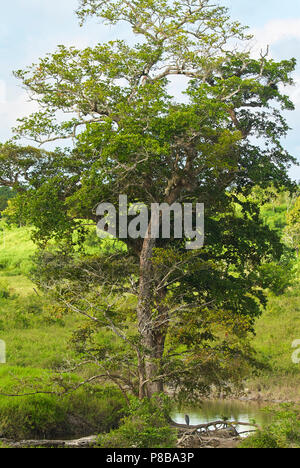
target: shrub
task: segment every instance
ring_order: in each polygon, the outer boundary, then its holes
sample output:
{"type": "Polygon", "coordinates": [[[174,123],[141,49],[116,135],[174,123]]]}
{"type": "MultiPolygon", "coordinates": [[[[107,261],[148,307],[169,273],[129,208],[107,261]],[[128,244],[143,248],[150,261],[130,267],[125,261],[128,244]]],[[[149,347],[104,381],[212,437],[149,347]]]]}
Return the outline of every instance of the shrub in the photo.
{"type": "Polygon", "coordinates": [[[292,281],[293,274],[291,265],[284,266],[273,262],[271,263],[262,265],[259,269],[260,276],[263,288],[268,288],[277,296],[283,294],[287,288],[291,285],[292,281]]]}
{"type": "Polygon", "coordinates": [[[240,448],[279,448],[279,447],[275,438],[269,434],[264,431],[258,431],[257,434],[251,436],[246,439],[240,444],[240,448]]]}
{"type": "Polygon", "coordinates": [[[175,446],[176,438],[176,431],[170,427],[167,416],[168,412],[168,402],[164,396],[158,396],[148,400],[139,401],[135,398],[132,402],[127,416],[122,420],[121,425],[117,430],[112,430],[108,435],[99,435],[98,443],[101,448],[169,448],[175,446]]]}
{"type": "Polygon", "coordinates": [[[244,440],[240,445],[240,448],[300,448],[300,421],[299,417],[300,413],[299,408],[291,404],[284,404],[278,409],[269,409],[268,412],[272,417],[272,422],[269,424],[262,430],[244,440]]]}

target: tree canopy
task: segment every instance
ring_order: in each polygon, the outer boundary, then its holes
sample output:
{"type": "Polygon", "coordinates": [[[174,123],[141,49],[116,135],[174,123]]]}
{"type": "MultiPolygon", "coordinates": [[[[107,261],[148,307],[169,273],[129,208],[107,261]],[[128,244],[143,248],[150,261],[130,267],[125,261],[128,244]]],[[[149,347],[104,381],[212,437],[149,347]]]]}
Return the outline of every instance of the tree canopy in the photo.
{"type": "Polygon", "coordinates": [[[138,0],[132,2],[81,0],[78,12],[81,22],[94,15],[111,25],[126,21],[136,39],[135,45],[118,39],[81,50],[62,46],[30,67],[15,73],[40,107],[39,111],[21,120],[15,134],[41,144],[65,139],[69,147],[48,152],[19,146],[17,140],[1,146],[1,177],[20,191],[10,208],[15,217],[21,212],[36,228],[35,238],[45,245],[49,239],[66,240],[70,249],[88,231],[84,224],[97,222],[96,205],[104,200],[117,205],[120,193],[128,195],[128,203],[143,202],[149,207],[153,203],[205,203],[205,247],[195,252],[186,252],[184,239],[125,239],[109,254],[103,250],[91,257],[64,251],[65,255],[45,252],[40,255],[36,276],[47,287],[53,288],[67,307],[84,315],[91,323],[76,334],[75,341],[78,351],[91,359],[125,391],[129,389],[143,397],[161,391],[164,384],[176,386],[191,393],[200,391],[212,384],[226,384],[245,359],[251,360],[247,337],[265,301],[260,266],[281,256],[281,246],[278,236],[265,226],[259,218],[259,206],[248,197],[255,185],[293,188],[286,171],[295,160],[283,147],[282,140],[289,130],[282,111],[295,109],[289,97],[282,92],[283,86],[293,84],[294,59],[276,62],[263,53],[255,60],[247,50],[249,38],[246,28],[229,19],[227,8],[216,6],[208,0],[155,1],[138,0]],[[117,336],[118,346],[107,343],[98,347],[96,336],[99,329],[105,329],[117,336]],[[184,98],[170,91],[170,78],[185,82],[184,98]],[[12,172],[11,160],[18,166],[12,172]],[[79,235],[74,243],[74,231],[79,235]]]}

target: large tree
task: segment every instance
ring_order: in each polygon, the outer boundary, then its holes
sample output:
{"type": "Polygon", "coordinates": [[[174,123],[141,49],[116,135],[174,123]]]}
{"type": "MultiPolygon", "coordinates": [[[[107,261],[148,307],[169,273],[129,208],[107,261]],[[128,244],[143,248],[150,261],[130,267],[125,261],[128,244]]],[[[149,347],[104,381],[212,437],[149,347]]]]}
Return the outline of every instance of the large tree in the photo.
{"type": "MultiPolygon", "coordinates": [[[[164,382],[197,391],[210,384],[224,383],[228,378],[228,368],[236,375],[245,351],[245,339],[260,311],[260,303],[265,303],[259,266],[280,254],[280,244],[276,236],[260,222],[258,207],[247,198],[254,186],[289,186],[287,170],[293,159],[282,146],[281,141],[289,129],[280,110],[293,110],[293,104],[282,92],[283,86],[292,84],[291,74],[296,60],[272,61],[265,52],[255,60],[247,50],[249,37],[241,24],[230,20],[227,10],[207,0],[181,0],[172,2],[161,0],[110,1],[82,0],[77,13],[83,22],[91,14],[110,24],[126,23],[131,36],[128,42],[117,40],[80,50],[63,46],[26,70],[16,72],[33,99],[40,105],[40,111],[20,121],[16,134],[42,144],[63,139],[70,143],[68,148],[36,154],[27,147],[29,166],[17,180],[10,181],[21,191],[14,204],[36,227],[36,239],[43,242],[52,238],[69,240],[69,246],[74,244],[74,230],[83,235],[85,221],[96,223],[95,207],[102,201],[118,204],[120,194],[128,195],[128,204],[143,202],[150,208],[151,203],[205,203],[205,247],[196,251],[185,251],[185,239],[155,239],[148,235],[139,239],[124,239],[111,254],[103,253],[96,258],[55,258],[46,252],[38,270],[38,278],[51,277],[65,304],[89,318],[95,330],[110,329],[120,340],[117,348],[98,346],[91,341],[92,329],[83,328],[77,335],[77,347],[99,365],[106,375],[125,389],[130,389],[143,397],[162,391],[164,382]],[[176,87],[176,79],[184,89],[184,97],[172,92],[176,87]],[[135,313],[127,305],[130,297],[137,297],[132,302],[135,313]],[[122,306],[118,300],[121,294],[126,300],[122,306]]],[[[16,143],[2,146],[3,165],[6,169],[7,154],[25,154],[16,143]]]]}

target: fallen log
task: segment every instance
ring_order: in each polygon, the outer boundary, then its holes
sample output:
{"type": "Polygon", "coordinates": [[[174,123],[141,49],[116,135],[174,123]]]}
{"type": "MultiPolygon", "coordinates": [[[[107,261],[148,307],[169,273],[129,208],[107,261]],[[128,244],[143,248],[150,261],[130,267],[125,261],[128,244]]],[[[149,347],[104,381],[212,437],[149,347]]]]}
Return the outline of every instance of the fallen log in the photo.
{"type": "Polygon", "coordinates": [[[84,438],[73,440],[26,440],[16,441],[9,439],[0,439],[1,443],[12,448],[26,448],[30,447],[35,448],[39,447],[44,448],[91,448],[95,445],[97,440],[97,436],[90,436],[84,438]]]}
{"type": "Polygon", "coordinates": [[[203,423],[198,425],[190,425],[188,426],[185,424],[176,423],[175,421],[171,420],[170,424],[174,427],[184,429],[187,431],[211,431],[210,427],[215,429],[214,430],[230,428],[230,427],[234,428],[238,426],[245,426],[254,427],[259,430],[259,426],[255,424],[251,423],[242,422],[234,421],[215,421],[207,423],[203,423]]]}

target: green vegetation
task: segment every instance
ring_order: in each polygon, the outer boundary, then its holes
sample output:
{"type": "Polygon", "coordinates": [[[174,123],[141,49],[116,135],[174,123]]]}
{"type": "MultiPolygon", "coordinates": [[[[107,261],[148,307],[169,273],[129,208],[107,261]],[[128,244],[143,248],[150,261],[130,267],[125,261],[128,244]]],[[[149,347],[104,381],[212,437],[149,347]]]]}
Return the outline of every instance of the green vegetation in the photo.
{"type": "Polygon", "coordinates": [[[273,421],[263,429],[258,431],[255,435],[249,437],[240,444],[240,448],[300,448],[300,431],[299,408],[292,405],[283,405],[278,409],[271,409],[267,410],[273,421]]]}
{"type": "MultiPolygon", "coordinates": [[[[5,340],[7,347],[7,365],[0,366],[0,381],[1,393],[15,394],[34,393],[38,391],[62,391],[55,383],[56,371],[74,359],[75,353],[70,344],[73,331],[79,323],[77,316],[59,316],[57,311],[51,313],[51,306],[47,300],[26,275],[32,266],[32,256],[37,249],[31,240],[31,228],[7,226],[2,220],[1,229],[5,236],[5,243],[0,250],[0,339],[5,340]]],[[[61,398],[54,393],[19,397],[0,396],[0,434],[8,438],[38,438],[67,437],[89,435],[93,432],[105,432],[118,425],[124,406],[124,398],[118,389],[105,386],[89,385],[61,398]]],[[[75,386],[88,376],[88,372],[79,373],[69,377],[75,386]]]]}
{"type": "Polygon", "coordinates": [[[287,215],[287,225],[285,230],[286,238],[287,242],[294,248],[295,248],[297,252],[297,256],[299,256],[300,236],[300,197],[298,197],[295,202],[293,206],[289,211],[287,215]]]}
{"type": "Polygon", "coordinates": [[[7,359],[10,365],[23,367],[54,368],[61,364],[64,360],[73,357],[67,345],[70,328],[76,324],[74,317],[61,318],[50,313],[47,302],[29,278],[29,272],[32,267],[32,257],[36,250],[31,238],[32,229],[25,227],[18,228],[7,226],[2,220],[1,233],[4,240],[0,248],[0,330],[1,338],[7,342],[7,359]]]}
{"type": "MultiPolygon", "coordinates": [[[[292,362],[292,354],[296,350],[292,348],[292,343],[300,338],[300,260],[292,253],[287,250],[278,270],[269,269],[269,273],[278,284],[278,294],[268,292],[268,304],[262,315],[256,322],[255,335],[253,342],[259,361],[265,365],[265,369],[254,376],[246,385],[253,397],[258,397],[271,400],[288,401],[300,401],[300,366],[292,362]]],[[[285,232],[290,213],[296,204],[295,200],[287,198],[285,194],[279,195],[274,194],[271,208],[263,206],[262,213],[266,223],[273,224],[277,214],[281,212],[280,231],[282,236],[286,241],[285,232]]]]}
{"type": "Polygon", "coordinates": [[[8,205],[8,201],[16,196],[16,192],[12,189],[9,187],[0,187],[0,213],[6,209],[8,205]]]}
{"type": "MultiPolygon", "coordinates": [[[[1,280],[10,277],[10,287],[19,287],[20,276],[26,276],[29,272],[32,263],[30,259],[36,250],[36,247],[31,238],[32,229],[25,227],[21,227],[17,229],[6,224],[4,220],[2,220],[0,226],[0,276],[1,280]],[[18,278],[14,281],[13,277],[17,277],[18,278]]],[[[25,295],[30,289],[29,284],[24,282],[19,289],[23,293],[25,287],[25,295]]]]}
{"type": "Polygon", "coordinates": [[[26,69],[14,72],[41,110],[19,120],[15,140],[0,145],[0,177],[18,192],[5,211],[11,221],[28,224],[34,228],[34,239],[42,249],[38,256],[35,277],[42,291],[51,291],[57,302],[89,319],[89,325],[83,324],[75,337],[76,349],[84,362],[92,360],[112,382],[117,383],[124,393],[149,399],[169,386],[176,387],[183,398],[198,398],[199,394],[208,393],[212,385],[221,390],[242,380],[254,358],[249,341],[256,320],[266,302],[266,288],[280,295],[290,283],[282,274],[286,265],[279,265],[285,249],[280,240],[280,222],[276,220],[276,230],[270,229],[259,215],[261,204],[250,198],[254,187],[263,192],[270,185],[292,191],[297,188],[288,176],[288,166],[296,161],[281,144],[289,129],[283,112],[294,109],[293,102],[281,91],[291,83],[296,63],[293,58],[276,62],[265,55],[256,60],[246,50],[250,38],[241,24],[231,20],[226,9],[207,0],[198,2],[139,1],[122,5],[119,0],[104,2],[84,0],[79,3],[78,14],[82,22],[93,16],[112,24],[127,21],[137,42],[115,40],[81,50],[62,46],[26,69]],[[124,246],[108,255],[101,250],[88,256],[84,249],[88,226],[97,222],[124,246]],[[24,137],[46,145],[51,141],[73,138],[73,146],[48,150],[17,144],[24,137]],[[185,102],[170,94],[169,81],[175,75],[185,76],[185,102]],[[179,223],[168,235],[158,235],[164,216],[159,215],[168,205],[174,207],[168,215],[179,223]],[[124,221],[113,227],[106,217],[107,208],[96,208],[101,201],[110,202],[124,221]],[[199,223],[199,201],[205,205],[205,244],[203,249],[199,223]],[[190,207],[190,228],[172,212],[190,207]],[[144,211],[145,221],[129,218],[139,211],[144,211]],[[126,194],[123,207],[118,207],[121,194],[126,194]],[[232,39],[241,45],[231,51],[232,39]],[[109,339],[98,341],[106,333],[109,339]],[[185,232],[178,235],[184,223],[185,232]]]}
{"type": "MultiPolygon", "coordinates": [[[[0,396],[0,433],[7,438],[25,439],[40,438],[79,437],[93,433],[105,432],[118,425],[124,405],[123,397],[116,388],[102,388],[98,386],[86,386],[67,396],[59,397],[54,394],[42,394],[20,397],[12,397],[0,396]]],[[[1,392],[14,393],[18,387],[21,393],[34,393],[36,389],[32,388],[35,382],[42,388],[51,388],[51,372],[39,369],[4,366],[0,370],[1,392]]],[[[73,376],[71,380],[75,382],[80,379],[73,376]]]]}
{"type": "MultiPolygon", "coordinates": [[[[72,345],[73,331],[81,328],[85,321],[73,313],[64,314],[39,290],[26,275],[31,270],[36,249],[30,238],[32,229],[25,227],[7,226],[3,220],[1,226],[5,233],[5,248],[0,249],[0,263],[2,267],[0,277],[1,292],[0,297],[0,338],[7,342],[7,364],[0,367],[1,392],[23,393],[41,388],[47,390],[53,388],[51,377],[68,362],[76,362],[76,351],[72,345]]],[[[92,432],[112,432],[99,438],[99,445],[108,447],[129,446],[169,447],[174,443],[174,433],[169,430],[160,410],[146,412],[147,401],[140,405],[133,400],[129,414],[120,390],[108,389],[102,384],[85,387],[65,397],[44,394],[25,397],[0,397],[1,433],[16,438],[72,436],[88,435],[92,432]],[[117,426],[124,411],[128,413],[118,430],[112,428],[117,426]]],[[[283,275],[282,280],[292,282],[287,290],[276,294],[269,292],[267,309],[256,323],[256,334],[253,343],[258,359],[266,368],[248,381],[247,386],[254,395],[259,394],[270,399],[300,400],[300,365],[293,364],[291,358],[292,350],[291,343],[300,336],[300,299],[299,264],[295,262],[290,275],[283,275]]],[[[93,369],[78,369],[73,377],[75,382],[93,375],[93,369]]],[[[271,444],[265,433],[259,433],[257,444],[271,444]]],[[[86,244],[91,254],[95,248],[94,239],[91,235],[86,244]]],[[[103,334],[99,342],[107,342],[103,334]]]]}
{"type": "Polygon", "coordinates": [[[98,443],[101,448],[124,448],[128,447],[141,448],[166,448],[175,447],[177,438],[176,430],[170,427],[168,416],[170,409],[169,405],[165,403],[166,398],[154,398],[151,400],[133,400],[128,411],[128,415],[122,420],[119,428],[111,431],[106,435],[99,436],[98,443]]]}
{"type": "Polygon", "coordinates": [[[268,305],[261,318],[258,319],[256,326],[256,335],[254,339],[253,344],[258,354],[260,361],[264,363],[268,369],[261,372],[248,383],[247,386],[254,396],[259,396],[270,400],[293,401],[300,401],[300,371],[299,364],[292,363],[292,354],[295,350],[292,347],[292,343],[300,337],[300,295],[299,276],[296,276],[293,283],[284,294],[277,296],[270,294],[268,305]]]}
{"type": "MultiPolygon", "coordinates": [[[[214,390],[224,394],[241,387],[248,378],[250,389],[259,381],[260,389],[270,377],[299,376],[299,370],[290,361],[289,347],[298,332],[299,273],[296,258],[299,246],[299,190],[287,173],[295,160],[282,145],[289,131],[284,112],[295,108],[283,89],[292,84],[296,62],[293,58],[276,62],[266,54],[255,60],[248,50],[251,38],[241,24],[230,19],[227,9],[208,0],[193,1],[138,0],[134,2],[81,0],[77,13],[82,23],[92,16],[112,25],[127,22],[137,42],[114,40],[81,50],[63,46],[16,75],[40,110],[19,120],[14,139],[0,145],[0,183],[13,191],[2,190],[4,199],[0,231],[0,332],[7,345],[8,364],[2,368],[0,390],[0,418],[3,434],[18,436],[56,434],[59,426],[64,433],[72,432],[72,418],[100,432],[110,432],[99,437],[99,446],[173,447],[175,435],[169,426],[164,394],[171,388],[180,402],[196,400],[214,390]],[[184,102],[170,92],[169,80],[176,75],[185,76],[184,102]],[[72,146],[41,149],[41,144],[72,138],[72,146]],[[205,244],[200,223],[199,203],[205,204],[205,244]],[[93,228],[97,222],[106,239],[98,241],[93,228]],[[22,146],[25,137],[40,146],[22,146]],[[106,213],[118,215],[119,221],[113,224],[106,213]],[[166,213],[173,228],[167,231],[166,213]],[[178,209],[185,214],[185,219],[178,217],[178,209]],[[101,201],[115,205],[99,206],[101,201]]],[[[275,430],[271,438],[259,432],[260,444],[284,444],[275,430]]]]}

